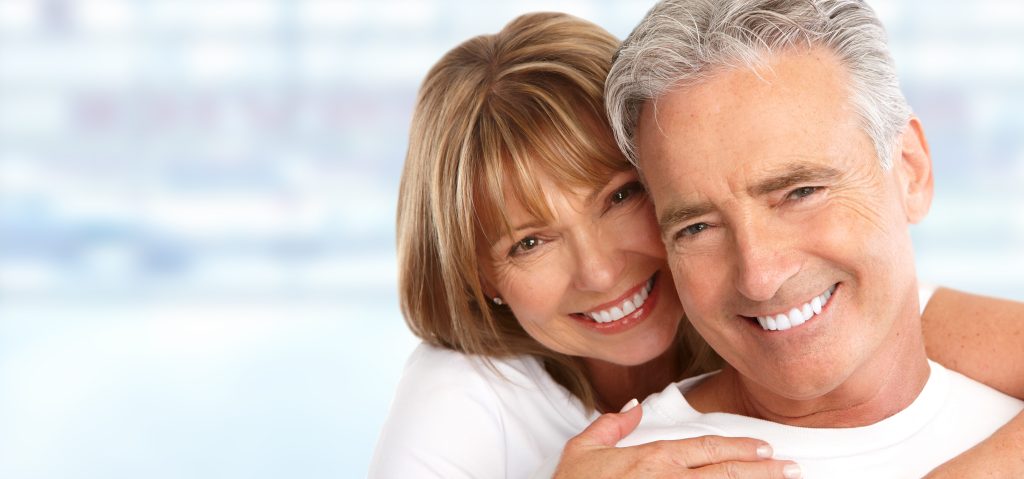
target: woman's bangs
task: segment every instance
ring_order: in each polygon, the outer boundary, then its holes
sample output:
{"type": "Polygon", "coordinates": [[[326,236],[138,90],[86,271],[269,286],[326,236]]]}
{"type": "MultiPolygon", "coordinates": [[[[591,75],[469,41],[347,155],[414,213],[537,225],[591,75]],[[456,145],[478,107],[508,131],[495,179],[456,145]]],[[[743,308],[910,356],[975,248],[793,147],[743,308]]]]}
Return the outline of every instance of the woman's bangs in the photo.
{"type": "Polygon", "coordinates": [[[477,175],[477,206],[484,235],[491,244],[499,237],[512,234],[513,228],[507,214],[507,205],[513,202],[521,206],[532,218],[549,223],[553,218],[541,178],[549,179],[548,184],[563,185],[567,189],[602,189],[614,174],[633,168],[618,149],[600,106],[589,100],[580,92],[566,88],[545,89],[519,85],[516,92],[506,97],[492,97],[484,115],[487,120],[478,124],[482,148],[480,153],[482,170],[477,175]]]}

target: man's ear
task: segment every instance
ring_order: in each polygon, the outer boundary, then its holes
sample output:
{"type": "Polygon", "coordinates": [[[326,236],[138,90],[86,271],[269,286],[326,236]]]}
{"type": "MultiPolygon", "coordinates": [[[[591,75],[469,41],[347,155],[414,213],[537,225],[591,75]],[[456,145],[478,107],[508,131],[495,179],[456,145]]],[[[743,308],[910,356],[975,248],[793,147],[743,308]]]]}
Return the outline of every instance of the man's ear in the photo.
{"type": "Polygon", "coordinates": [[[901,192],[904,210],[908,221],[913,224],[921,221],[929,211],[934,189],[934,181],[930,153],[920,120],[916,117],[911,117],[901,139],[901,152],[894,165],[900,179],[901,192]]]}

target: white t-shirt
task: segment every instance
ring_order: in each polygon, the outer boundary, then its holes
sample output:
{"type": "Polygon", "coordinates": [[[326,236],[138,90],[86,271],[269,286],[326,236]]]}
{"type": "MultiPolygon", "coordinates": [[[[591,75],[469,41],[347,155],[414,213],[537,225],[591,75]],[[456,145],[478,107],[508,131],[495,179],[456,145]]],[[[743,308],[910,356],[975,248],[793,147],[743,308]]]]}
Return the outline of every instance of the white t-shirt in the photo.
{"type": "Polygon", "coordinates": [[[408,360],[370,466],[369,477],[374,478],[512,478],[531,477],[545,459],[560,455],[566,441],[577,434],[597,418],[597,413],[587,414],[580,402],[565,389],[553,381],[537,359],[525,356],[491,360],[504,379],[485,367],[481,358],[427,345],[421,344],[408,360]]]}
{"type": "MultiPolygon", "coordinates": [[[[566,442],[589,425],[599,414],[586,413],[581,403],[565,389],[553,381],[536,358],[526,356],[491,360],[504,379],[488,369],[480,358],[421,344],[408,360],[371,462],[369,476],[373,478],[511,478],[533,477],[535,472],[554,468],[566,442]]],[[[934,287],[921,286],[920,293],[922,311],[934,291],[934,287]]]]}
{"type": "Polygon", "coordinates": [[[714,373],[684,380],[644,400],[643,420],[635,431],[620,442],[618,446],[628,446],[660,440],[712,435],[753,437],[764,440],[773,446],[777,458],[794,460],[800,465],[805,479],[826,478],[904,478],[919,477],[985,439],[1024,409],[1024,403],[933,362],[929,362],[932,371],[923,390],[909,407],[890,417],[869,426],[850,428],[803,428],[727,413],[701,413],[692,408],[682,395],[714,373]]]}

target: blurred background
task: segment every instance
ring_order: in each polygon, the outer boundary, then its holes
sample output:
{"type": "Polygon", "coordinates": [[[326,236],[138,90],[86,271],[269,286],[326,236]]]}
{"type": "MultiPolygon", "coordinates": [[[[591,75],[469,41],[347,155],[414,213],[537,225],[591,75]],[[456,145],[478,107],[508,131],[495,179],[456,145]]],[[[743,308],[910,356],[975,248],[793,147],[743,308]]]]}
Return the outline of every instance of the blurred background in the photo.
{"type": "MultiPolygon", "coordinates": [[[[140,0],[0,0],[0,478],[326,478],[363,476],[406,356],[416,344],[397,310],[393,224],[397,189],[415,91],[427,68],[448,49],[472,35],[496,31],[518,13],[539,10],[568,11],[625,36],[653,2],[626,1],[140,0]]],[[[931,282],[1024,301],[1024,4],[1013,0],[904,0],[872,2],[887,24],[906,93],[925,125],[936,163],[937,195],[930,218],[914,230],[921,276],[931,282]]]]}

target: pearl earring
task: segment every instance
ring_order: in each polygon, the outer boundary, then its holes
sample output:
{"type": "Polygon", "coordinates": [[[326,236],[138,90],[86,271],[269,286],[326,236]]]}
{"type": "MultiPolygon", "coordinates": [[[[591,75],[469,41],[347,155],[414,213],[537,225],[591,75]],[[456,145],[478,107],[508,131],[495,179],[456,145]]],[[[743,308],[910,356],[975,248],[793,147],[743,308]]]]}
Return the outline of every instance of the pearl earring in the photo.
{"type": "Polygon", "coordinates": [[[504,304],[503,300],[499,297],[498,298],[497,296],[493,298],[492,301],[494,304],[499,306],[504,305],[504,304]]]}

